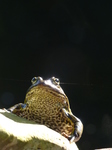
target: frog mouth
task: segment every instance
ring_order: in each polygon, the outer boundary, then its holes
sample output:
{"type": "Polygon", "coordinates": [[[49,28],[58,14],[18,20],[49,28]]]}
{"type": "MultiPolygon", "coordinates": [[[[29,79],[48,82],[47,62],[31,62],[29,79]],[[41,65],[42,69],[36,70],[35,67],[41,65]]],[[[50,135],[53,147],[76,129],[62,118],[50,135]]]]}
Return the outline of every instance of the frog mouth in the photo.
{"type": "Polygon", "coordinates": [[[67,116],[66,117],[70,119],[74,124],[74,130],[72,134],[68,136],[68,140],[71,142],[77,142],[80,138],[82,134],[83,130],[83,125],[81,121],[79,120],[81,119],[79,119],[75,116],[71,114],[64,108],[62,108],[63,113],[67,116]]]}

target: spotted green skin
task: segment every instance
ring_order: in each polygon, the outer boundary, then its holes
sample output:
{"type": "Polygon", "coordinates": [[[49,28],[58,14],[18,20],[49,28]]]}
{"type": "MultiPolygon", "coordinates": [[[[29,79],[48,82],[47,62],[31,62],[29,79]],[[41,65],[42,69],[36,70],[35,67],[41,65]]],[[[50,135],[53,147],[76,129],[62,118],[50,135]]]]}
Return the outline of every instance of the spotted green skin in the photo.
{"type": "Polygon", "coordinates": [[[29,120],[35,121],[37,123],[45,125],[50,128],[58,132],[72,142],[77,142],[80,138],[82,134],[83,130],[83,125],[81,121],[77,117],[72,114],[70,107],[68,98],[61,87],[60,86],[59,79],[54,77],[51,78],[47,80],[44,80],[40,77],[34,77],[32,80],[32,84],[28,91],[27,91],[24,103],[20,103],[8,109],[11,111],[11,112],[21,117],[25,118],[29,120]]]}

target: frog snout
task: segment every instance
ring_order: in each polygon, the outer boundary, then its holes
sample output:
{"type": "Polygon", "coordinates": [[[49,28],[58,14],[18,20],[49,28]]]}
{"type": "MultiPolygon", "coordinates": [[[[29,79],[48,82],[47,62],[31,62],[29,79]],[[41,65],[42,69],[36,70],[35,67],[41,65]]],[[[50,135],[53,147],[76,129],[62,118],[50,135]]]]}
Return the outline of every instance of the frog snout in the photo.
{"type": "Polygon", "coordinates": [[[75,116],[67,111],[67,110],[63,108],[64,109],[62,109],[65,114],[74,124],[74,130],[72,134],[72,135],[69,136],[70,143],[71,142],[77,142],[80,138],[82,134],[83,130],[83,125],[80,119],[75,116]]]}

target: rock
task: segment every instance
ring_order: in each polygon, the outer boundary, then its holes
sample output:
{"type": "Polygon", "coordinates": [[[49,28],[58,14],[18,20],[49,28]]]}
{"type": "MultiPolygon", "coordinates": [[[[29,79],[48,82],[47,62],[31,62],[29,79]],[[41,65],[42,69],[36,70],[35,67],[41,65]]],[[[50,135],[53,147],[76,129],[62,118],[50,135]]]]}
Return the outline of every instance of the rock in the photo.
{"type": "Polygon", "coordinates": [[[75,143],[71,143],[64,137],[58,133],[51,129],[43,125],[36,124],[35,122],[24,119],[19,117],[14,114],[11,113],[5,109],[0,109],[0,146],[1,150],[78,150],[78,149],[75,143]]]}

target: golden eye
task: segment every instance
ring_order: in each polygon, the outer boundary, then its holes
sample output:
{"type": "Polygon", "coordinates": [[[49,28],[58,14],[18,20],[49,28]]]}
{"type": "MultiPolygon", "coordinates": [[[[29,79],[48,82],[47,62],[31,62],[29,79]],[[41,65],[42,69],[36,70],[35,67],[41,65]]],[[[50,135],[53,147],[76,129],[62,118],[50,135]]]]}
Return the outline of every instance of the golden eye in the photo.
{"type": "Polygon", "coordinates": [[[59,85],[60,83],[59,79],[54,77],[52,77],[52,83],[56,85],[59,85]]]}
{"type": "Polygon", "coordinates": [[[38,77],[33,77],[31,81],[32,84],[34,84],[38,81],[38,77]]]}

